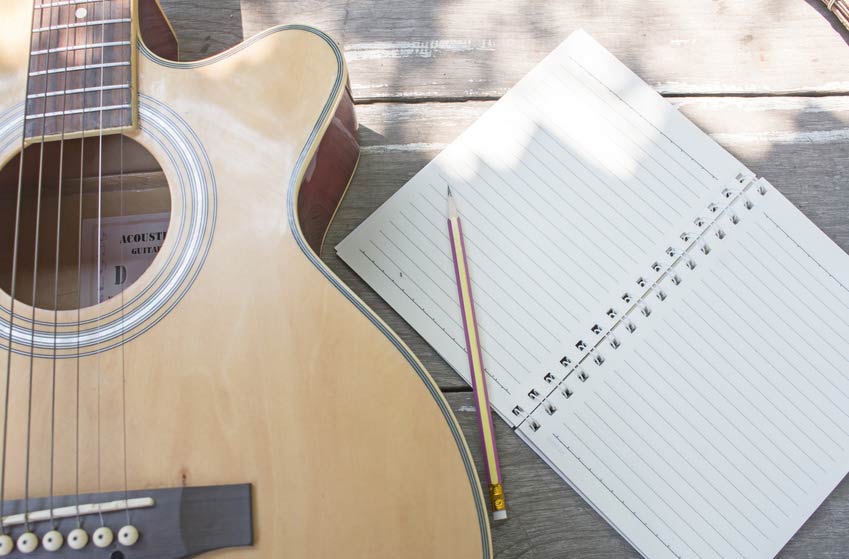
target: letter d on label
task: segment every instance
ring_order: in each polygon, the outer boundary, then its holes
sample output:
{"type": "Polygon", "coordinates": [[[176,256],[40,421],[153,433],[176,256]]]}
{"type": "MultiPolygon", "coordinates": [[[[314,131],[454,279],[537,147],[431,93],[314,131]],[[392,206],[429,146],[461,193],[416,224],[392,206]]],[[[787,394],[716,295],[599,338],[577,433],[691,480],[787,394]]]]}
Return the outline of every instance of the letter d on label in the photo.
{"type": "Polygon", "coordinates": [[[115,267],[115,285],[122,285],[126,281],[127,275],[127,271],[125,266],[121,265],[115,267]]]}

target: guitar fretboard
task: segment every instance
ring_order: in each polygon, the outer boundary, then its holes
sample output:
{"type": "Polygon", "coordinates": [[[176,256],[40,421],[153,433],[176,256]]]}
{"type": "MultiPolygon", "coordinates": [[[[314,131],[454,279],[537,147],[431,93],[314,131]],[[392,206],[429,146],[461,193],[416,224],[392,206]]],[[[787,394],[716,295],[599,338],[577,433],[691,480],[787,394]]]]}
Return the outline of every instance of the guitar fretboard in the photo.
{"type": "Polygon", "coordinates": [[[74,136],[100,130],[117,131],[133,125],[133,33],[131,0],[36,0],[34,6],[26,111],[26,138],[38,140],[59,135],[74,136]]]}

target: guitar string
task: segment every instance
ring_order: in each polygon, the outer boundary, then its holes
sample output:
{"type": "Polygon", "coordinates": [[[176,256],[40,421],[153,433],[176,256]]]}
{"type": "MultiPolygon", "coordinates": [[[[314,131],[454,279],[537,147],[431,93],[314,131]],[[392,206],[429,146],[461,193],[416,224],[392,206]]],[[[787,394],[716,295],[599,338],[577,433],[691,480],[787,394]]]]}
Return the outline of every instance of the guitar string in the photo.
{"type": "MultiPolygon", "coordinates": [[[[96,305],[102,304],[103,275],[102,264],[102,242],[103,238],[102,227],[103,195],[103,112],[105,67],[101,67],[100,72],[98,140],[97,202],[97,265],[96,269],[97,285],[96,305]]],[[[102,353],[98,351],[97,358],[97,478],[98,493],[102,493],[102,434],[101,429],[102,353]]],[[[105,21],[111,16],[111,2],[107,2],[105,6],[101,4],[108,12],[102,16],[100,43],[100,64],[105,63],[105,21]]],[[[100,311],[96,310],[97,318],[96,323],[98,331],[100,327],[100,311]]],[[[101,528],[105,525],[102,509],[99,514],[101,528]]]]}
{"type": "MultiPolygon", "coordinates": [[[[5,521],[5,493],[7,466],[8,418],[9,420],[11,365],[14,316],[17,282],[17,257],[19,244],[21,204],[26,141],[26,117],[29,110],[26,101],[24,107],[24,121],[20,148],[15,217],[15,223],[11,272],[8,344],[6,360],[4,404],[4,416],[2,436],[2,462],[0,466],[0,532],[6,536],[5,521]]],[[[31,58],[28,58],[26,85],[25,91],[29,91],[31,79],[30,74],[31,58]]],[[[35,21],[36,7],[31,14],[31,30],[35,28],[35,21]]],[[[33,45],[34,33],[30,33],[30,53],[34,50],[33,45]]]]}
{"type": "MultiPolygon", "coordinates": [[[[83,49],[82,86],[82,105],[83,111],[80,118],[82,134],[80,141],[80,162],[78,216],[77,249],[77,322],[75,377],[75,495],[77,528],[82,528],[82,518],[80,512],[80,425],[81,413],[80,398],[81,366],[81,345],[80,341],[81,331],[82,283],[82,231],[84,204],[85,136],[85,117],[87,105],[88,48],[83,49]]],[[[83,29],[83,44],[89,45],[89,29],[87,25],[83,29]]]]}
{"type": "MultiPolygon", "coordinates": [[[[127,450],[126,373],[125,331],[125,317],[124,312],[126,283],[128,278],[125,263],[124,244],[120,242],[120,265],[124,275],[122,284],[120,286],[120,301],[121,315],[120,319],[121,343],[121,380],[122,414],[121,422],[122,432],[123,474],[126,524],[131,525],[131,516],[129,503],[127,450]]],[[[124,135],[121,133],[119,153],[120,218],[124,218],[124,135]]],[[[130,19],[132,19],[132,9],[125,0],[120,5],[122,17],[126,6],[130,11],[130,19]]],[[[126,72],[127,83],[132,83],[132,66],[128,66],[126,72]]],[[[132,41],[127,52],[128,56],[132,57],[132,50],[135,46],[132,41]]],[[[129,33],[132,40],[132,26],[130,27],[129,33]]],[[[132,97],[127,105],[132,107],[132,97]]],[[[126,116],[126,109],[122,109],[122,113],[126,116]]],[[[127,122],[123,118],[121,122],[127,122]]]]}
{"type": "MultiPolygon", "coordinates": [[[[59,295],[59,277],[63,199],[64,160],[65,148],[67,93],[67,69],[69,65],[69,58],[76,55],[70,54],[64,54],[65,68],[63,75],[61,112],[62,116],[58,167],[59,171],[58,181],[57,202],[56,238],[54,268],[54,297],[53,301],[54,317],[53,346],[53,355],[51,377],[50,447],[50,485],[49,489],[50,517],[50,522],[53,529],[58,529],[54,516],[55,478],[55,444],[56,422],[56,387],[57,365],[58,319],[59,295]]],[[[71,46],[71,33],[66,31],[65,40],[66,46],[71,46]]],[[[62,10],[59,9],[58,28],[62,29],[62,10]]],[[[69,9],[68,18],[68,23],[71,22],[69,9]]]]}
{"type": "MultiPolygon", "coordinates": [[[[26,532],[30,532],[29,516],[30,486],[31,477],[32,415],[35,354],[34,348],[35,342],[36,319],[38,280],[38,263],[40,250],[41,218],[41,212],[43,193],[44,169],[44,158],[47,121],[47,96],[45,96],[41,119],[41,131],[39,145],[39,153],[36,204],[31,301],[30,343],[29,362],[27,380],[27,408],[25,460],[24,507],[24,524],[26,532]]],[[[48,30],[45,67],[48,72],[45,75],[45,93],[49,88],[49,74],[51,59],[51,51],[52,31],[48,30]]],[[[52,23],[52,10],[42,9],[39,20],[40,28],[44,27],[44,13],[48,13],[48,24],[52,23]]]]}

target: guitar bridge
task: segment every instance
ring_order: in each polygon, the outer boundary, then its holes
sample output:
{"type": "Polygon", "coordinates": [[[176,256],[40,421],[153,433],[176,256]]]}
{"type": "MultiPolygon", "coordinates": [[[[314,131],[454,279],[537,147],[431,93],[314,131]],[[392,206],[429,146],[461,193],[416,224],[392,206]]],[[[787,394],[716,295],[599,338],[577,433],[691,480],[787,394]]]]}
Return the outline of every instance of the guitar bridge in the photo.
{"type": "Polygon", "coordinates": [[[253,545],[251,485],[247,484],[217,486],[125,491],[55,497],[30,499],[25,513],[24,500],[6,501],[3,508],[3,524],[8,535],[15,541],[29,529],[40,539],[50,530],[58,530],[66,540],[60,549],[51,552],[41,545],[27,554],[15,548],[7,557],[19,556],[34,559],[53,559],[67,556],[72,550],[67,540],[71,531],[80,528],[86,531],[90,541],[83,549],[73,551],[73,556],[83,559],[182,559],[225,548],[253,545]],[[96,529],[106,526],[116,535],[127,522],[127,516],[140,535],[132,546],[124,546],[116,536],[110,545],[101,549],[91,539],[96,529]]]}

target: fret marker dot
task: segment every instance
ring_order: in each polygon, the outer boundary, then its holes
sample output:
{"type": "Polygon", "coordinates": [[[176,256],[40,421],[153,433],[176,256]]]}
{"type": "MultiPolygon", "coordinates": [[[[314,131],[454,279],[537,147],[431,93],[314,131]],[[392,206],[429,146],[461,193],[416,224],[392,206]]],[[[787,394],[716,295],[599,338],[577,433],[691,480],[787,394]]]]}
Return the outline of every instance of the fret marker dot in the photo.
{"type": "Polygon", "coordinates": [[[80,7],[82,8],[78,8],[75,12],[75,17],[78,19],[84,19],[87,15],[87,10],[88,9],[80,7]]]}

